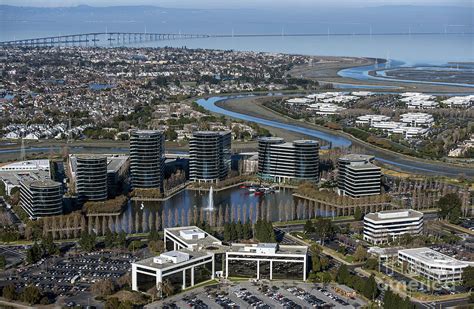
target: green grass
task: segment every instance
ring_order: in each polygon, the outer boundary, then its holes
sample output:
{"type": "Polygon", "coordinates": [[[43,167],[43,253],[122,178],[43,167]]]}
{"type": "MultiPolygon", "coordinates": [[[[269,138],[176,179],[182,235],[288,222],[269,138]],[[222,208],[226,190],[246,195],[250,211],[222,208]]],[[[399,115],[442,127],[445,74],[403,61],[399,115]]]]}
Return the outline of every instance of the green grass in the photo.
{"type": "Polygon", "coordinates": [[[214,284],[217,284],[218,282],[218,280],[216,279],[211,279],[206,281],[205,281],[195,285],[191,287],[185,288],[187,289],[182,290],[182,292],[186,292],[197,288],[214,284]]]}

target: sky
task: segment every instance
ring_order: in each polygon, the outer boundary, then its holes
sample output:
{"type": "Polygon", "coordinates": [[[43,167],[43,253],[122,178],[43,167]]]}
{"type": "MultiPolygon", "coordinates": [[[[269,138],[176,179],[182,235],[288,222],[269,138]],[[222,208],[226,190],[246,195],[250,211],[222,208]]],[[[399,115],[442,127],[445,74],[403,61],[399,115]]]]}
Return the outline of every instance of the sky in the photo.
{"type": "Polygon", "coordinates": [[[165,7],[188,8],[257,8],[271,7],[273,8],[300,7],[314,7],[321,6],[336,7],[340,6],[349,7],[379,6],[384,5],[444,5],[473,7],[474,0],[177,0],[86,0],[0,0],[0,4],[4,4],[20,6],[51,7],[63,7],[81,5],[101,6],[124,5],[152,5],[165,7]]]}

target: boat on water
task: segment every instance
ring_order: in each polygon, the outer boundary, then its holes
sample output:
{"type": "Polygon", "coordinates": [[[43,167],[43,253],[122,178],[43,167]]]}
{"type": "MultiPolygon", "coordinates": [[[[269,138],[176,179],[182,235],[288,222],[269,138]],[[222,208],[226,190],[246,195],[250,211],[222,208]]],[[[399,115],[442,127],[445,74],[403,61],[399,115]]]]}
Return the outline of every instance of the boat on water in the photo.
{"type": "Polygon", "coordinates": [[[273,187],[258,186],[256,187],[252,187],[248,188],[248,189],[250,193],[254,193],[256,195],[263,195],[276,192],[275,188],[273,187]]]}

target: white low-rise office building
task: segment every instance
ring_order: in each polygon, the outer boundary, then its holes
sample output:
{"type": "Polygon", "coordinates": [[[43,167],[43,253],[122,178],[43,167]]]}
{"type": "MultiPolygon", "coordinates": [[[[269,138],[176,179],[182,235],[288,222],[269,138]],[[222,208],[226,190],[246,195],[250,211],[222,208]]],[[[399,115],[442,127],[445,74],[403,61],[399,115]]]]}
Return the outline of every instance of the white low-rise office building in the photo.
{"type": "Polygon", "coordinates": [[[402,135],[405,139],[422,138],[426,137],[430,131],[433,119],[431,115],[428,116],[430,117],[412,116],[420,114],[427,115],[429,114],[417,113],[410,113],[402,115],[402,121],[390,121],[390,117],[381,115],[366,115],[357,117],[356,122],[356,126],[363,127],[368,127],[376,129],[386,133],[389,135],[396,134],[402,135]]]}
{"type": "Polygon", "coordinates": [[[164,241],[166,250],[172,251],[174,250],[187,249],[193,251],[198,251],[210,246],[221,245],[221,241],[199,228],[195,226],[185,226],[187,227],[182,227],[164,228],[164,241]]]}
{"type": "Polygon", "coordinates": [[[455,96],[442,101],[442,103],[454,108],[468,108],[474,105],[474,95],[471,95],[467,96],[455,96]]]}
{"type": "Polygon", "coordinates": [[[313,103],[315,104],[310,104],[308,108],[307,109],[315,112],[316,114],[321,115],[331,115],[338,114],[342,111],[346,109],[345,108],[332,103],[313,103]]]}
{"type": "Polygon", "coordinates": [[[385,122],[390,120],[390,117],[388,116],[380,115],[368,114],[370,115],[365,115],[357,117],[356,121],[356,125],[361,126],[372,126],[372,124],[380,122],[385,122]]]}
{"type": "Polygon", "coordinates": [[[434,123],[434,119],[432,115],[427,113],[406,113],[401,115],[400,116],[400,121],[412,127],[431,127],[434,123]]]}
{"type": "Polygon", "coordinates": [[[442,283],[449,282],[457,282],[461,281],[464,268],[470,266],[474,266],[474,262],[467,262],[458,260],[454,258],[425,247],[420,248],[399,250],[398,255],[398,260],[400,264],[410,272],[420,275],[430,280],[442,283]]]}
{"type": "Polygon", "coordinates": [[[423,138],[427,136],[430,131],[430,129],[422,127],[412,127],[402,126],[391,130],[392,135],[393,134],[400,134],[404,136],[404,138],[408,139],[419,138],[423,138]]]}
{"type": "Polygon", "coordinates": [[[161,284],[166,281],[173,286],[175,291],[191,287],[199,283],[222,276],[231,277],[279,280],[291,279],[296,280],[306,280],[308,259],[307,252],[308,246],[280,245],[273,243],[245,244],[237,244],[225,245],[219,240],[196,226],[185,226],[187,227],[164,228],[165,247],[168,251],[163,253],[159,256],[146,259],[132,263],[132,289],[136,291],[147,292],[155,286],[159,291],[161,284]]]}
{"type": "Polygon", "coordinates": [[[203,251],[197,252],[183,249],[179,251],[170,251],[162,253],[157,257],[153,257],[133,263],[132,264],[132,290],[143,292],[147,292],[151,289],[156,286],[159,293],[162,282],[168,281],[171,284],[175,292],[187,288],[191,287],[202,282],[214,279],[215,268],[214,254],[203,251]]]}
{"type": "Polygon", "coordinates": [[[364,224],[363,239],[373,244],[382,244],[396,239],[404,234],[418,235],[422,233],[423,229],[423,213],[409,209],[404,210],[389,210],[366,214],[364,220],[364,224]]]}
{"type": "Polygon", "coordinates": [[[261,243],[259,244],[232,244],[226,254],[226,258],[225,277],[251,278],[258,279],[266,279],[273,280],[277,279],[286,280],[306,280],[307,268],[307,246],[280,245],[273,243],[261,243]]]}

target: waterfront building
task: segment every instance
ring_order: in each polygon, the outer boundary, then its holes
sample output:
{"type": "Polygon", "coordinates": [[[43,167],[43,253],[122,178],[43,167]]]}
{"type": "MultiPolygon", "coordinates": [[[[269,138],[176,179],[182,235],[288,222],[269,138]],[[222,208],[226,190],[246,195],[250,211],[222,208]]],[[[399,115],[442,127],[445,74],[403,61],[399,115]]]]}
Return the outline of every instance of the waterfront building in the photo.
{"type": "Polygon", "coordinates": [[[249,278],[273,280],[277,279],[284,280],[306,280],[307,268],[307,246],[281,245],[274,243],[260,243],[258,244],[232,244],[226,253],[225,258],[225,278],[232,277],[249,278]]]}
{"type": "Polygon", "coordinates": [[[217,182],[226,178],[231,166],[231,132],[225,131],[199,131],[194,132],[189,144],[190,150],[190,180],[198,182],[217,182]]]}
{"type": "Polygon", "coordinates": [[[34,219],[44,217],[46,216],[61,215],[63,210],[63,192],[61,183],[50,180],[38,180],[34,181],[25,181],[21,182],[20,193],[20,205],[30,217],[34,219]]]}
{"type": "Polygon", "coordinates": [[[264,137],[259,139],[258,144],[258,174],[261,178],[271,180],[277,182],[306,181],[317,182],[319,179],[319,142],[311,140],[299,140],[292,142],[285,142],[284,139],[276,137],[264,137]]]}
{"type": "Polygon", "coordinates": [[[430,248],[422,247],[423,248],[418,248],[399,250],[398,253],[398,262],[410,272],[423,277],[427,279],[441,283],[454,282],[458,282],[462,281],[463,269],[469,266],[474,266],[474,262],[461,261],[454,258],[431,249],[430,248]]]}
{"type": "Polygon", "coordinates": [[[164,137],[162,132],[150,130],[135,130],[130,133],[130,168],[131,184],[133,188],[162,188],[163,181],[164,161],[164,137]]]}
{"type": "Polygon", "coordinates": [[[78,155],[75,160],[76,162],[76,191],[79,203],[83,203],[86,201],[101,201],[106,200],[108,195],[107,188],[107,157],[100,155],[78,155]]]}
{"type": "Polygon", "coordinates": [[[132,290],[143,292],[147,292],[151,289],[156,286],[159,292],[161,284],[165,281],[172,285],[174,291],[176,292],[203,282],[214,279],[214,269],[215,265],[214,260],[214,254],[203,251],[191,251],[184,248],[179,251],[171,251],[165,252],[156,257],[153,257],[132,263],[132,290]]]}
{"type": "Polygon", "coordinates": [[[374,160],[374,156],[357,154],[351,154],[338,158],[338,193],[341,195],[346,195],[354,198],[372,195],[376,195],[381,193],[381,169],[372,163],[374,160]]]}
{"type": "Polygon", "coordinates": [[[406,113],[400,115],[400,121],[412,127],[431,127],[434,123],[434,119],[432,115],[427,113],[406,113]]]}
{"type": "Polygon", "coordinates": [[[366,214],[364,217],[364,224],[363,239],[373,244],[383,244],[394,240],[405,234],[409,234],[413,236],[420,235],[423,231],[423,213],[409,209],[404,210],[389,210],[366,214]]]}

